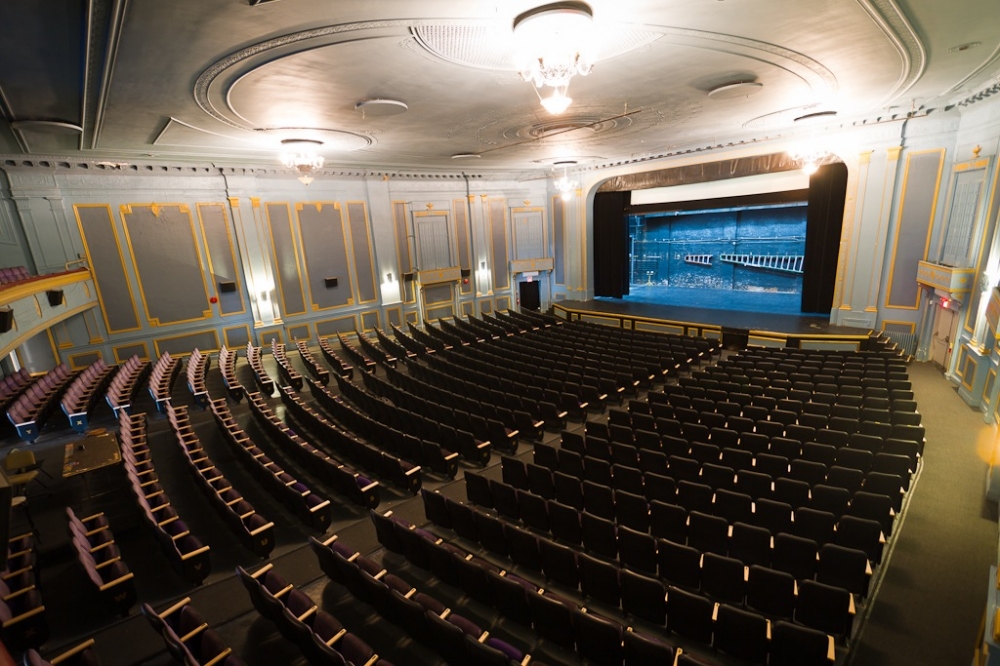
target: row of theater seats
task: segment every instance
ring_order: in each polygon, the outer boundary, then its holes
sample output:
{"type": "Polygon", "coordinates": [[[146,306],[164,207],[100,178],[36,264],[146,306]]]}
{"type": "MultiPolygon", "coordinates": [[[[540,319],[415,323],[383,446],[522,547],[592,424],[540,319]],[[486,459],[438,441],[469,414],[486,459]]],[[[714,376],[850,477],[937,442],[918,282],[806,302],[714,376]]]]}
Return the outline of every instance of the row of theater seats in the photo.
{"type": "Polygon", "coordinates": [[[13,373],[4,377],[0,382],[0,408],[5,412],[14,400],[32,383],[33,379],[30,373],[25,368],[21,368],[13,373]]]}
{"type": "Polygon", "coordinates": [[[210,571],[210,548],[191,532],[172,505],[168,496],[160,484],[146,440],[146,417],[143,413],[130,415],[123,410],[119,415],[119,441],[125,472],[144,521],[173,568],[191,584],[198,585],[205,579],[210,571]]]}
{"type": "Polygon", "coordinates": [[[324,357],[336,373],[350,380],[353,376],[353,366],[349,363],[345,361],[335,352],[331,346],[328,338],[319,338],[319,345],[321,352],[324,357]]]}
{"type": "MultiPolygon", "coordinates": [[[[255,392],[247,395],[251,413],[277,446],[329,486],[352,501],[366,508],[374,508],[380,503],[380,483],[364,476],[325,453],[294,431],[274,413],[260,394],[255,392]]],[[[282,387],[283,395],[291,387],[282,387]]]]}
{"type": "Polygon", "coordinates": [[[330,371],[326,369],[312,353],[306,340],[297,340],[296,345],[303,363],[306,367],[310,375],[319,383],[325,386],[329,384],[330,376],[330,371]]]}
{"type": "MultiPolygon", "coordinates": [[[[431,409],[442,410],[446,416],[449,412],[454,419],[456,428],[467,430],[483,441],[489,441],[493,448],[511,453],[516,452],[519,434],[512,421],[510,428],[499,419],[496,408],[486,407],[477,399],[471,395],[456,394],[423,381],[415,376],[423,367],[418,364],[405,361],[409,373],[404,373],[397,369],[387,369],[386,374],[389,386],[384,391],[397,391],[399,400],[412,411],[415,406],[433,405],[431,409]],[[404,403],[413,399],[417,399],[408,406],[404,403]]],[[[504,418],[514,419],[513,413],[507,416],[505,412],[504,418]]],[[[377,383],[380,378],[373,378],[369,383],[377,383]]]]}
{"type": "Polygon", "coordinates": [[[232,648],[226,645],[217,632],[209,627],[204,617],[193,605],[190,598],[185,598],[159,612],[155,611],[149,604],[143,603],[141,607],[142,612],[152,626],[163,639],[170,654],[176,661],[187,666],[245,666],[243,661],[232,652],[232,648]]]}
{"type": "MultiPolygon", "coordinates": [[[[338,376],[337,383],[341,395],[373,419],[390,427],[409,434],[423,441],[435,443],[444,451],[457,453],[470,462],[484,465],[488,463],[491,455],[489,442],[476,442],[475,436],[469,432],[459,432],[453,427],[435,420],[430,416],[410,411],[379,399],[364,389],[338,376]]],[[[319,387],[324,394],[328,391],[319,387]]]]}
{"type": "Polygon", "coordinates": [[[122,365],[109,384],[105,397],[116,418],[118,418],[120,410],[131,411],[131,406],[139,390],[152,368],[151,362],[141,361],[137,355],[133,355],[122,365]]]}
{"type": "Polygon", "coordinates": [[[300,480],[294,477],[266,455],[249,437],[230,412],[225,398],[211,400],[210,406],[214,419],[230,448],[241,462],[267,490],[303,520],[305,524],[318,531],[325,531],[331,520],[331,504],[329,500],[316,493],[300,480]]]}
{"type": "MultiPolygon", "coordinates": [[[[100,666],[101,662],[95,646],[95,639],[89,639],[47,659],[42,657],[38,651],[32,648],[25,652],[23,663],[27,666],[100,666]]],[[[8,663],[13,663],[12,657],[8,663]]]]}
{"type": "Polygon", "coordinates": [[[283,387],[280,393],[282,401],[289,413],[296,422],[318,436],[323,445],[329,447],[345,459],[352,461],[378,478],[385,479],[414,494],[418,491],[422,484],[421,467],[410,463],[383,449],[382,444],[376,445],[361,439],[355,434],[355,430],[348,430],[335,424],[308,405],[289,387],[283,387]]]}
{"type": "Polygon", "coordinates": [[[369,645],[357,635],[348,631],[335,616],[319,608],[307,594],[297,589],[275,570],[272,564],[267,564],[251,574],[241,567],[236,567],[237,576],[246,589],[255,608],[261,616],[273,622],[285,638],[294,643],[303,651],[310,663],[333,666],[348,664],[359,666],[392,666],[388,660],[381,659],[369,645]]]}
{"type": "Polygon", "coordinates": [[[195,404],[203,408],[207,407],[209,396],[206,385],[206,375],[211,363],[210,354],[204,354],[197,347],[192,350],[185,369],[188,389],[194,399],[195,404]]]}
{"type": "Polygon", "coordinates": [[[116,365],[108,366],[102,359],[98,359],[75,377],[68,387],[61,400],[61,407],[67,417],[72,428],[82,434],[88,429],[91,413],[109,384],[120,368],[116,365]]]}
{"type": "Polygon", "coordinates": [[[362,378],[366,390],[372,394],[386,399],[396,406],[413,413],[418,413],[438,422],[440,441],[444,447],[459,452],[464,459],[486,465],[490,459],[492,447],[489,426],[486,420],[480,417],[477,426],[472,423],[473,415],[443,407],[400,389],[373,374],[367,373],[362,378]],[[456,425],[461,421],[468,427],[456,425]]]}
{"type": "MultiPolygon", "coordinates": [[[[437,349],[431,347],[411,336],[405,333],[394,324],[390,323],[390,330],[392,331],[394,340],[407,351],[407,356],[411,356],[415,357],[428,355],[436,353],[437,349]]],[[[398,354],[395,357],[400,358],[405,356],[398,354]]],[[[439,346],[443,349],[443,344],[439,346]]]]}
{"type": "Polygon", "coordinates": [[[218,361],[219,368],[229,397],[236,402],[240,401],[244,394],[244,389],[238,379],[236,372],[236,365],[238,357],[238,351],[230,350],[227,346],[223,345],[219,352],[218,361]]]}
{"type": "Polygon", "coordinates": [[[7,410],[8,419],[15,427],[19,437],[28,442],[33,442],[37,439],[49,416],[59,402],[60,398],[77,374],[61,363],[30,385],[11,403],[7,410]]]}
{"type": "Polygon", "coordinates": [[[18,266],[14,267],[8,267],[0,268],[0,284],[10,284],[30,279],[33,277],[25,266],[18,266]]]}
{"type": "Polygon", "coordinates": [[[261,516],[214,464],[202,447],[197,434],[190,422],[185,407],[175,408],[167,402],[167,415],[178,445],[181,449],[188,467],[199,487],[244,546],[260,557],[266,557],[274,548],[274,523],[261,516]]]}
{"type": "Polygon", "coordinates": [[[275,388],[275,384],[273,380],[267,372],[263,364],[261,354],[261,348],[253,346],[252,342],[248,342],[246,348],[246,356],[253,373],[255,381],[263,394],[267,396],[273,395],[275,388]]]}
{"type": "Polygon", "coordinates": [[[377,362],[366,356],[345,337],[343,333],[338,333],[339,346],[341,350],[346,357],[353,365],[367,372],[374,372],[377,367],[377,362]]]}
{"type": "Polygon", "coordinates": [[[355,331],[356,338],[361,349],[366,356],[374,360],[377,364],[387,368],[394,368],[397,363],[397,358],[386,349],[376,344],[364,334],[355,331]]]}
{"type": "Polygon", "coordinates": [[[148,390],[155,403],[157,411],[165,414],[170,403],[173,384],[181,369],[181,360],[173,357],[168,352],[164,352],[153,364],[148,385],[148,390]]]}
{"type": "MultiPolygon", "coordinates": [[[[468,596],[499,610],[502,616],[531,627],[545,640],[577,653],[589,662],[603,666],[659,666],[663,664],[712,664],[685,654],[670,643],[627,625],[592,608],[581,607],[557,593],[547,583],[543,588],[447,542],[389,513],[382,515],[372,512],[379,541],[389,550],[403,555],[412,563],[431,572],[444,582],[462,589],[468,596]]],[[[712,644],[720,651],[732,656],[778,666],[830,666],[835,655],[833,638],[821,632],[783,620],[771,622],[759,615],[728,604],[714,604],[675,587],[664,592],[647,597],[629,598],[629,610],[640,614],[626,613],[625,619],[646,619],[661,605],[667,605],[661,625],[680,636],[712,644]]],[[[628,571],[626,577],[636,580],[628,571]]]]}
{"type": "Polygon", "coordinates": [[[376,338],[380,346],[397,361],[416,357],[416,353],[409,350],[401,344],[399,340],[389,336],[385,331],[378,327],[375,327],[376,338]]]}
{"type": "Polygon", "coordinates": [[[7,546],[7,565],[0,573],[0,643],[15,651],[21,651],[31,647],[37,648],[48,639],[48,625],[45,614],[45,607],[38,587],[40,582],[37,546],[33,532],[11,537],[7,546]]]}
{"type": "Polygon", "coordinates": [[[272,355],[278,367],[279,375],[282,381],[281,386],[290,386],[297,391],[301,390],[303,386],[303,379],[301,375],[292,365],[287,355],[285,345],[279,342],[275,339],[271,339],[271,346],[272,355]]]}
{"type": "Polygon", "coordinates": [[[93,587],[108,610],[115,615],[126,617],[137,599],[133,574],[121,557],[121,553],[116,545],[106,516],[102,513],[83,518],[78,518],[71,508],[65,507],[71,540],[76,557],[93,587]]]}

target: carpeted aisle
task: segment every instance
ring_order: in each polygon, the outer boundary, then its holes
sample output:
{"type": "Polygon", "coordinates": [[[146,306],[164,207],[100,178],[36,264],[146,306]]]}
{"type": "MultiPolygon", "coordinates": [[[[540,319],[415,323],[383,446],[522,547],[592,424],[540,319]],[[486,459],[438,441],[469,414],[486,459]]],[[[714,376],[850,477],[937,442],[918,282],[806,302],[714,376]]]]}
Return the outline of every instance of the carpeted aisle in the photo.
{"type": "Polygon", "coordinates": [[[866,625],[846,663],[850,666],[891,666],[897,664],[934,664],[964,666],[971,664],[985,607],[989,570],[997,557],[997,531],[996,508],[984,499],[987,465],[978,453],[977,444],[982,437],[991,442],[992,428],[984,424],[982,413],[967,406],[941,372],[932,363],[912,363],[907,367],[926,430],[926,445],[922,471],[901,524],[897,521],[898,539],[866,625]]]}

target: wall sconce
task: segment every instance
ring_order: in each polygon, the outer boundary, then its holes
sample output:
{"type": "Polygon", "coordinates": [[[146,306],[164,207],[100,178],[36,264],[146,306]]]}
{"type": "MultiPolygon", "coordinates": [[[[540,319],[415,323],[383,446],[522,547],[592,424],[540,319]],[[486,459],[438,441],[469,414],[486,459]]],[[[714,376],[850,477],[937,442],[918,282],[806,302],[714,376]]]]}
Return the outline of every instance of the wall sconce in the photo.
{"type": "Polygon", "coordinates": [[[392,272],[387,272],[381,286],[382,300],[382,304],[392,304],[401,302],[400,284],[392,272]]]}

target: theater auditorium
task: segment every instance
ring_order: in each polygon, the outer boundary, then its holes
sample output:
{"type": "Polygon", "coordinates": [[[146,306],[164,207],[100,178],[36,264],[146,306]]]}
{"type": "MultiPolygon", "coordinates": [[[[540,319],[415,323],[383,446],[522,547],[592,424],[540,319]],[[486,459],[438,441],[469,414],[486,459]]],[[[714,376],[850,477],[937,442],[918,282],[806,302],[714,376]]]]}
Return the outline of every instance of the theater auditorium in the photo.
{"type": "Polygon", "coordinates": [[[470,2],[323,0],[14,0],[0,9],[0,665],[450,664],[639,666],[1000,664],[996,449],[1000,404],[1000,197],[1000,5],[984,0],[626,0],[470,2]]]}

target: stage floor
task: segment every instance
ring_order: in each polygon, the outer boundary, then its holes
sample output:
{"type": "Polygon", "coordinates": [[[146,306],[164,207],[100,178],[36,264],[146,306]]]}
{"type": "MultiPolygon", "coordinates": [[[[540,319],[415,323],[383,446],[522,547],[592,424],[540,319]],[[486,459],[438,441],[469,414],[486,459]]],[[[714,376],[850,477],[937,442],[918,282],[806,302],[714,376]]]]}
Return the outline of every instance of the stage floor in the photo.
{"type": "Polygon", "coordinates": [[[602,313],[668,322],[678,322],[793,336],[868,336],[870,329],[833,325],[827,316],[732,310],[654,303],[602,297],[587,301],[569,300],[559,301],[554,305],[573,312],[602,313]]]}

